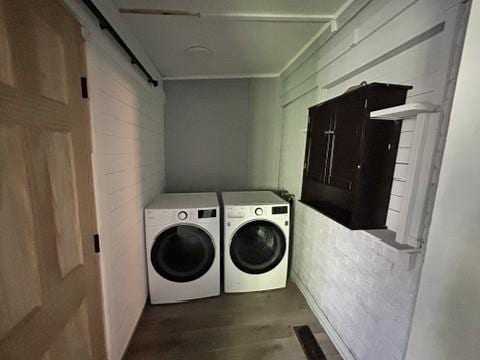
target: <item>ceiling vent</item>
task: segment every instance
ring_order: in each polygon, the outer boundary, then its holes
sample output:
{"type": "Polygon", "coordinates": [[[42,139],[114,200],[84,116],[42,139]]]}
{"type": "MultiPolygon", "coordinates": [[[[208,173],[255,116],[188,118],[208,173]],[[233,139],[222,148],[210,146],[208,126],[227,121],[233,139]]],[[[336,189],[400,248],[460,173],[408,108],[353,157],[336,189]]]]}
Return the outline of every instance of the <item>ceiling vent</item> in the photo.
{"type": "Polygon", "coordinates": [[[196,46],[191,46],[185,49],[184,52],[187,57],[194,60],[200,61],[209,59],[213,53],[213,51],[212,50],[208,48],[203,46],[195,45],[196,46]]]}

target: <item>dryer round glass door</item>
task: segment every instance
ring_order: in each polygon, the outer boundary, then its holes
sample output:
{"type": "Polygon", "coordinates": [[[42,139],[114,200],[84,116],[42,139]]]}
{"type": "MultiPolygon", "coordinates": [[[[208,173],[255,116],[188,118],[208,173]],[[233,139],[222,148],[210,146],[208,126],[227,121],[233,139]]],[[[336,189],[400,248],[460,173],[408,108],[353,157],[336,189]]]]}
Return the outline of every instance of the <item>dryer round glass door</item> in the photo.
{"type": "Polygon", "coordinates": [[[190,225],[179,225],[167,229],[158,235],[151,250],[150,259],[154,268],[162,277],[175,282],[185,282],[192,281],[199,278],[209,270],[214,260],[215,254],[215,250],[212,239],[208,233],[201,229],[190,225]]]}
{"type": "Polygon", "coordinates": [[[254,274],[261,274],[269,271],[276,267],[281,261],[285,254],[286,248],[286,239],[281,229],[274,224],[266,221],[254,221],[243,225],[236,232],[232,238],[230,246],[230,255],[233,262],[239,269],[247,273],[254,274]]]}

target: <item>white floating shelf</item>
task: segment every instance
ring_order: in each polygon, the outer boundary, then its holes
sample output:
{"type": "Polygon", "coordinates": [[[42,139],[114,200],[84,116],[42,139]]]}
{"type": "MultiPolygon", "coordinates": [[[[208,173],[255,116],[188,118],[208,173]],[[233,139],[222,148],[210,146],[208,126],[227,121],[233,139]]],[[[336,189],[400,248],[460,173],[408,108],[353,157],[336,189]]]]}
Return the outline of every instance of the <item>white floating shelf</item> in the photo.
{"type": "Polygon", "coordinates": [[[400,243],[396,241],[396,233],[388,229],[380,229],[376,230],[361,230],[368,235],[376,241],[381,244],[392,249],[394,251],[398,253],[417,253],[421,252],[421,248],[417,248],[409,245],[400,243]]]}
{"type": "Polygon", "coordinates": [[[419,113],[433,113],[438,111],[436,106],[429,103],[411,103],[403,105],[370,112],[370,119],[381,120],[399,120],[407,118],[412,118],[416,117],[419,113]]]}
{"type": "Polygon", "coordinates": [[[417,256],[422,253],[422,249],[405,244],[401,244],[396,241],[396,233],[387,229],[377,230],[360,230],[366,235],[373,239],[376,244],[375,247],[385,256],[391,261],[397,264],[403,264],[404,268],[410,270],[415,269],[417,256]]]}

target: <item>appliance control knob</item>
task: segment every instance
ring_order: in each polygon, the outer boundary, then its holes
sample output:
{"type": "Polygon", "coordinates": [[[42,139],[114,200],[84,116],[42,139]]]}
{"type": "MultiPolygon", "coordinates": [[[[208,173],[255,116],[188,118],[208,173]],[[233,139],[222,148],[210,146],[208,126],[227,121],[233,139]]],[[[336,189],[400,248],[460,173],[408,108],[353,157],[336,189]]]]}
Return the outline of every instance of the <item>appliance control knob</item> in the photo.
{"type": "Polygon", "coordinates": [[[262,215],[263,213],[263,209],[261,208],[256,208],[255,210],[255,214],[258,216],[262,215]]]}
{"type": "Polygon", "coordinates": [[[187,213],[184,211],[182,211],[178,213],[178,218],[181,220],[185,220],[187,217],[187,213]]]}

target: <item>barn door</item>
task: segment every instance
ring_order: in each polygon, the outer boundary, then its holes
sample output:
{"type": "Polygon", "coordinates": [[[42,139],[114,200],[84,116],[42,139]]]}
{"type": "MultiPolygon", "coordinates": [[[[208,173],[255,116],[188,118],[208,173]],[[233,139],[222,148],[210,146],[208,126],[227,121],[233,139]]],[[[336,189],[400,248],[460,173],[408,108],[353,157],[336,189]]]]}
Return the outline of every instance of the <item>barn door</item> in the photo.
{"type": "Polygon", "coordinates": [[[83,45],[79,25],[58,0],[0,0],[0,276],[0,359],[104,359],[103,329],[97,259],[93,250],[92,237],[95,231],[95,218],[93,202],[89,123],[86,100],[82,98],[80,79],[85,70],[83,45]]]}

